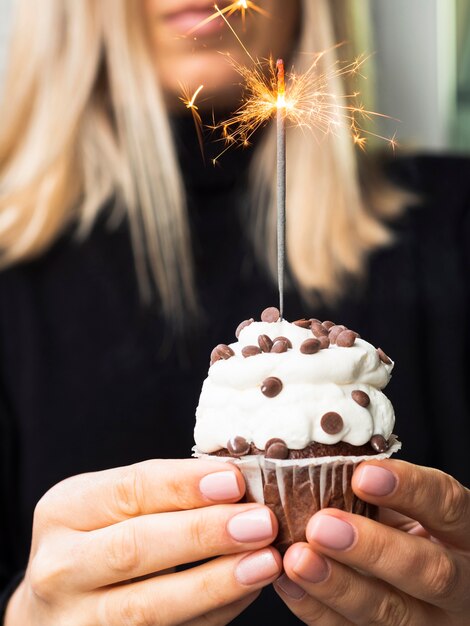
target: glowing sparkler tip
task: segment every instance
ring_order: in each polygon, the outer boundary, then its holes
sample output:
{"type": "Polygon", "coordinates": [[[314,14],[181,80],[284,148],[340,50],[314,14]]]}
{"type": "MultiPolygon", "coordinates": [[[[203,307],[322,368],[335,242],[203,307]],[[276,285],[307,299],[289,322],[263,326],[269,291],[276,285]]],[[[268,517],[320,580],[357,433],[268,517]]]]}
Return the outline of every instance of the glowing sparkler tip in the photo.
{"type": "Polygon", "coordinates": [[[285,95],[286,91],[285,84],[285,70],[284,63],[283,59],[278,59],[276,63],[277,83],[277,95],[278,93],[277,102],[277,107],[278,109],[286,107],[286,100],[285,95]]]}
{"type": "Polygon", "coordinates": [[[325,135],[342,136],[343,131],[348,131],[351,140],[358,149],[364,150],[369,142],[369,137],[387,141],[394,151],[397,144],[395,136],[387,138],[368,129],[360,122],[375,117],[388,117],[366,109],[357,99],[357,92],[338,95],[331,87],[339,78],[352,76],[356,64],[335,62],[321,68],[320,61],[325,58],[326,51],[317,54],[308,69],[301,74],[297,74],[292,70],[286,74],[283,60],[268,59],[264,61],[253,60],[253,67],[247,67],[230,58],[234,68],[242,78],[245,88],[242,104],[231,118],[219,124],[215,124],[213,129],[221,132],[221,139],[225,144],[223,154],[233,145],[246,146],[258,129],[262,127],[278,113],[282,115],[287,123],[298,128],[314,130],[325,135]]]}
{"type": "Polygon", "coordinates": [[[278,93],[281,95],[285,94],[285,70],[284,63],[283,59],[278,59],[276,63],[277,74],[278,88],[278,93]]]}

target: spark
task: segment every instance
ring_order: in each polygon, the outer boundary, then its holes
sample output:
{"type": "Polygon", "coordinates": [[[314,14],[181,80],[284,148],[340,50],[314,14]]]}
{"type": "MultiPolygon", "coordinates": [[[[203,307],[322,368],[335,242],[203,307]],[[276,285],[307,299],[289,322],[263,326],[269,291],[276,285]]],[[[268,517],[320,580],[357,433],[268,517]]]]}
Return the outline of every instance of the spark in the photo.
{"type": "Polygon", "coordinates": [[[393,150],[397,147],[396,137],[387,138],[363,128],[361,124],[375,117],[389,117],[366,109],[359,101],[359,93],[355,92],[338,96],[332,92],[331,85],[343,78],[357,76],[368,57],[363,55],[348,63],[336,61],[324,71],[320,67],[320,62],[329,51],[323,51],[316,54],[310,67],[302,73],[279,71],[279,67],[273,59],[261,61],[257,60],[249,67],[239,63],[227,54],[229,61],[240,76],[244,91],[241,105],[227,121],[213,126],[211,130],[222,131],[222,139],[227,146],[213,161],[217,161],[232,145],[248,145],[256,131],[267,124],[276,114],[279,109],[283,107],[286,120],[290,126],[295,126],[311,130],[317,129],[324,135],[338,135],[345,126],[349,130],[353,143],[364,151],[369,136],[387,141],[393,150]]]}
{"type": "Polygon", "coordinates": [[[262,15],[265,17],[270,17],[270,14],[251,0],[238,0],[233,2],[223,9],[219,9],[216,4],[214,6],[215,12],[211,15],[203,20],[188,31],[188,35],[192,34],[213,20],[218,18],[222,15],[230,17],[237,12],[240,12],[242,20],[243,28],[245,30],[246,21],[246,17],[249,12],[252,11],[262,15]]]}
{"type": "Polygon", "coordinates": [[[198,107],[196,104],[196,100],[200,93],[205,86],[201,84],[191,95],[191,93],[188,87],[180,83],[182,94],[179,99],[185,104],[186,108],[190,110],[193,118],[200,148],[203,159],[205,159],[204,151],[203,130],[203,124],[202,119],[199,113],[198,107]]]}

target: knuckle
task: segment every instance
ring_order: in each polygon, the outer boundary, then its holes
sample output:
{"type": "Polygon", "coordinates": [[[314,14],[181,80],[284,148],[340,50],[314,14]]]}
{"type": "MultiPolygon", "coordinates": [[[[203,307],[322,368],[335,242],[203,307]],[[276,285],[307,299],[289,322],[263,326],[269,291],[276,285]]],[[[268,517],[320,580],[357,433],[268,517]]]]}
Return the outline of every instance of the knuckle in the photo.
{"type": "Polygon", "coordinates": [[[112,530],[108,541],[104,549],[104,558],[106,566],[115,574],[131,578],[138,568],[141,558],[141,553],[134,525],[123,523],[112,530]]]}
{"type": "Polygon", "coordinates": [[[119,475],[116,479],[113,486],[113,499],[116,511],[121,517],[128,518],[135,517],[141,514],[143,507],[143,496],[141,468],[139,464],[127,467],[123,474],[119,475]]]}
{"type": "Polygon", "coordinates": [[[457,568],[455,563],[447,553],[443,552],[438,556],[434,556],[430,566],[425,570],[426,574],[426,587],[432,596],[442,599],[447,599],[452,595],[457,585],[457,568]]]}
{"type": "Polygon", "coordinates": [[[192,517],[189,526],[189,539],[192,545],[199,554],[204,554],[208,552],[215,539],[216,531],[213,523],[210,523],[204,510],[198,510],[192,517]]]}
{"type": "Polygon", "coordinates": [[[334,584],[329,588],[328,593],[329,601],[331,605],[336,607],[343,606],[347,603],[354,591],[353,579],[347,574],[343,574],[337,571],[334,576],[334,584]]]}
{"type": "Polygon", "coordinates": [[[309,598],[308,606],[297,611],[297,615],[304,623],[309,624],[320,624],[327,620],[331,615],[331,609],[327,606],[309,598]]]}
{"type": "Polygon", "coordinates": [[[469,492],[459,482],[449,475],[443,474],[444,480],[443,516],[442,514],[444,524],[449,527],[453,527],[459,524],[462,520],[466,518],[466,513],[468,508],[469,498],[469,492]]]}
{"type": "Polygon", "coordinates": [[[376,606],[376,609],[369,623],[375,626],[408,626],[413,623],[412,620],[407,603],[399,594],[393,593],[385,593],[376,606]]]}
{"type": "Polygon", "coordinates": [[[168,486],[168,490],[172,495],[172,499],[174,507],[179,510],[186,510],[194,508],[195,504],[195,498],[192,490],[188,487],[188,483],[184,481],[184,482],[175,478],[170,478],[168,486]]]}
{"type": "Polygon", "coordinates": [[[375,532],[373,536],[369,539],[367,541],[365,552],[365,557],[369,566],[374,567],[382,565],[390,549],[380,532],[375,532]]]}
{"type": "Polygon", "coordinates": [[[82,479],[82,475],[76,475],[65,479],[56,484],[47,491],[39,500],[36,504],[34,511],[33,526],[37,528],[42,527],[49,527],[55,523],[60,523],[61,513],[65,509],[70,498],[70,494],[73,494],[82,479]]]}
{"type": "Polygon", "coordinates": [[[162,623],[155,614],[155,612],[150,610],[149,604],[145,597],[142,593],[135,590],[129,590],[122,594],[121,598],[118,602],[114,599],[108,606],[113,607],[117,606],[117,616],[116,609],[112,607],[112,617],[109,623],[116,624],[122,624],[122,626],[158,626],[162,623]]]}
{"type": "Polygon", "coordinates": [[[224,593],[224,585],[220,585],[220,581],[215,580],[207,571],[201,577],[199,582],[200,592],[209,602],[213,611],[225,605],[230,601],[235,600],[228,597],[228,593],[224,593]]]}
{"type": "Polygon", "coordinates": [[[34,510],[33,525],[37,526],[48,520],[54,507],[53,506],[54,494],[55,492],[53,487],[43,495],[36,504],[34,510]]]}
{"type": "Polygon", "coordinates": [[[42,548],[36,554],[31,561],[29,566],[28,577],[29,585],[34,596],[38,599],[48,603],[56,596],[63,582],[64,578],[67,574],[67,568],[63,562],[55,558],[52,554],[48,553],[42,548]]]}

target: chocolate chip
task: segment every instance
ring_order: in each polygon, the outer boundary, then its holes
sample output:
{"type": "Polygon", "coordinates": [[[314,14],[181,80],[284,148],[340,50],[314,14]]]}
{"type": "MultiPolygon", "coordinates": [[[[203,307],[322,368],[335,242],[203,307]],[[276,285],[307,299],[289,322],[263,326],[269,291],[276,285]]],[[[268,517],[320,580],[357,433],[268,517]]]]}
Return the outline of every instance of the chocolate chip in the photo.
{"type": "Polygon", "coordinates": [[[281,440],[276,440],[278,441],[273,441],[270,445],[266,445],[265,452],[265,457],[274,459],[283,460],[287,459],[289,455],[289,450],[285,442],[281,440]]]}
{"type": "Polygon", "coordinates": [[[240,457],[246,455],[250,452],[251,447],[247,440],[240,436],[235,436],[228,441],[226,446],[230,454],[235,457],[240,457]]]}
{"type": "Polygon", "coordinates": [[[270,338],[270,337],[264,334],[265,335],[260,335],[258,338],[258,344],[262,352],[268,353],[270,352],[273,345],[273,341],[270,338]]]}
{"type": "Polygon", "coordinates": [[[321,419],[321,426],[324,431],[328,434],[334,435],[339,433],[343,428],[344,425],[342,417],[336,412],[327,412],[321,419]]]}
{"type": "Polygon", "coordinates": [[[352,398],[356,403],[365,408],[369,406],[370,402],[370,398],[368,394],[361,390],[353,390],[351,394],[352,398]]]}
{"type": "Polygon", "coordinates": [[[255,321],[253,320],[255,319],[251,318],[240,323],[236,330],[235,334],[237,339],[238,339],[241,331],[242,330],[249,325],[255,321]]]}
{"type": "Polygon", "coordinates": [[[392,364],[392,360],[387,356],[381,348],[377,348],[377,350],[380,360],[384,363],[389,365],[392,364]]]}
{"type": "Polygon", "coordinates": [[[328,330],[323,326],[321,322],[315,320],[311,322],[311,329],[313,333],[317,338],[321,336],[328,336],[328,330]]]}
{"type": "Polygon", "coordinates": [[[265,452],[272,444],[277,443],[285,443],[283,439],[279,438],[272,438],[268,440],[265,445],[265,452]]]}
{"type": "Polygon", "coordinates": [[[242,350],[242,354],[245,358],[261,354],[261,350],[258,346],[250,345],[249,346],[245,346],[242,350]]]}
{"type": "Polygon", "coordinates": [[[321,349],[321,345],[319,339],[311,338],[313,339],[308,339],[303,342],[300,347],[300,352],[304,354],[308,354],[309,355],[314,354],[321,349]]]}
{"type": "Polygon", "coordinates": [[[311,321],[309,320],[304,319],[300,319],[293,322],[294,325],[301,327],[305,329],[310,329],[311,325],[311,321]]]}
{"type": "Polygon", "coordinates": [[[261,391],[265,396],[269,398],[273,398],[279,394],[282,391],[283,385],[280,379],[276,377],[267,377],[263,382],[261,386],[261,391]]]}
{"type": "Polygon", "coordinates": [[[335,326],[335,323],[331,321],[327,320],[322,323],[323,326],[328,330],[334,326],[335,326]]]}
{"type": "Polygon", "coordinates": [[[292,345],[291,341],[287,338],[283,336],[279,336],[274,339],[273,342],[274,343],[279,340],[282,340],[286,342],[288,346],[289,349],[292,349],[292,345]]]}
{"type": "Polygon", "coordinates": [[[273,323],[278,321],[280,318],[280,314],[279,310],[275,307],[268,307],[262,312],[261,317],[261,321],[269,323],[273,323]]]}
{"type": "Polygon", "coordinates": [[[345,330],[347,330],[345,326],[341,325],[336,325],[332,327],[331,327],[329,331],[329,335],[330,343],[335,345],[338,335],[345,330]]]}
{"type": "Polygon", "coordinates": [[[223,344],[220,344],[214,348],[211,354],[211,365],[217,361],[223,359],[221,360],[226,360],[230,358],[235,354],[233,350],[227,345],[223,344]]]}
{"type": "Polygon", "coordinates": [[[225,344],[220,344],[215,348],[222,359],[226,360],[230,358],[235,354],[232,348],[229,346],[225,344]]]}
{"type": "Polygon", "coordinates": [[[288,344],[285,340],[281,339],[280,339],[273,341],[273,345],[271,349],[271,353],[282,353],[287,352],[288,348],[288,344]]]}
{"type": "Polygon", "coordinates": [[[329,337],[325,336],[323,336],[318,339],[318,340],[320,343],[320,349],[328,349],[330,345],[330,341],[329,337]]]}
{"type": "Polygon", "coordinates": [[[374,435],[371,439],[370,441],[371,445],[376,452],[381,453],[387,451],[389,447],[387,442],[385,438],[381,435],[374,435]]]}
{"type": "Polygon", "coordinates": [[[214,348],[211,353],[210,358],[210,365],[212,365],[216,362],[221,359],[221,358],[217,350],[217,348],[214,348]]]}
{"type": "Polygon", "coordinates": [[[351,347],[353,346],[358,335],[353,331],[349,330],[345,330],[340,332],[336,340],[336,344],[340,347],[351,347]]]}

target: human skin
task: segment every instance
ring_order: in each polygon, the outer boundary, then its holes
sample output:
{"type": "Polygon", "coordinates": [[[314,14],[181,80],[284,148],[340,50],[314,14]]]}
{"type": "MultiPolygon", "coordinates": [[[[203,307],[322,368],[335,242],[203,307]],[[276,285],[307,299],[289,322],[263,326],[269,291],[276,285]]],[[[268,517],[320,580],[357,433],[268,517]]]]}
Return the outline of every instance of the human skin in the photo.
{"type": "MultiPolygon", "coordinates": [[[[173,109],[181,104],[178,98],[181,93],[181,85],[185,85],[192,92],[201,84],[205,85],[197,104],[201,108],[208,108],[237,105],[240,91],[240,78],[234,70],[227,55],[241,64],[250,64],[250,59],[234,35],[220,17],[212,23],[214,31],[209,33],[199,30],[189,35],[187,23],[194,23],[185,8],[201,8],[200,18],[214,13],[214,0],[146,0],[145,9],[151,44],[160,83],[167,96],[167,105],[173,109]]],[[[270,14],[268,18],[251,11],[243,28],[239,11],[229,18],[231,24],[240,35],[244,45],[253,58],[288,57],[295,37],[300,17],[300,5],[298,0],[261,0],[258,4],[270,14]]],[[[230,3],[226,0],[218,3],[221,9],[230,3]]]]}
{"type": "Polygon", "coordinates": [[[353,475],[353,489],[359,497],[381,507],[381,523],[335,509],[326,509],[313,516],[307,527],[307,542],[292,545],[284,556],[285,573],[275,584],[276,590],[290,608],[305,624],[327,626],[373,625],[403,626],[414,625],[464,626],[470,623],[470,491],[449,476],[435,469],[422,467],[395,460],[363,463],[353,475]]]}
{"type": "Polygon", "coordinates": [[[186,460],[154,460],[135,465],[72,477],[53,487],[39,502],[35,511],[31,554],[24,579],[9,602],[5,620],[5,626],[50,626],[55,623],[70,626],[133,626],[189,624],[193,626],[217,626],[229,623],[256,598],[261,588],[279,577],[282,561],[280,555],[270,546],[277,532],[277,520],[267,507],[251,504],[234,504],[244,493],[244,482],[236,468],[216,461],[186,460]],[[176,566],[212,558],[210,562],[179,572],[173,571],[176,566]]]}

